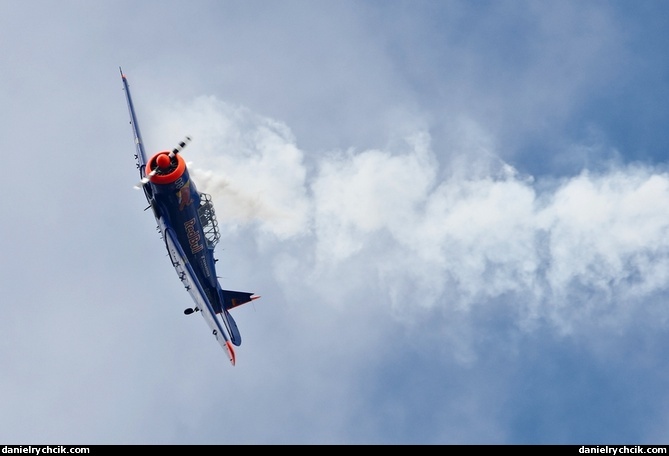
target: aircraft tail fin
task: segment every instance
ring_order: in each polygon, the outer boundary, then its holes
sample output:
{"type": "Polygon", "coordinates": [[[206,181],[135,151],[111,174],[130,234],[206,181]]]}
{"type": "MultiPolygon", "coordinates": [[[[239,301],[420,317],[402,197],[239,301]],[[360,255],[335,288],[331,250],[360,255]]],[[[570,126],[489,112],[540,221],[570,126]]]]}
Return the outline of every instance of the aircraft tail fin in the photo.
{"type": "Polygon", "coordinates": [[[223,305],[223,308],[221,313],[222,319],[230,335],[230,340],[235,346],[239,346],[241,343],[241,336],[236,323],[228,311],[228,310],[259,298],[261,296],[256,296],[252,293],[226,290],[220,290],[220,294],[223,305]]]}
{"type": "Polygon", "coordinates": [[[221,312],[222,319],[227,330],[230,336],[230,340],[235,346],[239,346],[241,343],[241,336],[235,321],[230,314],[230,313],[225,310],[221,312]]]}

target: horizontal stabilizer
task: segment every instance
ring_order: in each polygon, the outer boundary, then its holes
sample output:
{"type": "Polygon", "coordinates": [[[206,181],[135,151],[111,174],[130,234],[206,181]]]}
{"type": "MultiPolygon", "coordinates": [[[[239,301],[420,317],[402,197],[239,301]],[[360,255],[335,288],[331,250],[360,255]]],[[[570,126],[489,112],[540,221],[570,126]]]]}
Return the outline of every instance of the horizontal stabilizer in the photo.
{"type": "Polygon", "coordinates": [[[221,290],[221,296],[223,304],[224,309],[228,310],[246,303],[258,298],[261,296],[254,296],[254,293],[242,292],[237,291],[221,290]]]}
{"type": "Polygon", "coordinates": [[[234,345],[239,346],[241,343],[241,336],[237,327],[236,323],[228,311],[228,310],[246,303],[258,298],[260,296],[256,296],[252,293],[226,290],[220,290],[220,294],[223,305],[223,309],[221,313],[223,321],[227,329],[230,336],[230,339],[234,345]]]}

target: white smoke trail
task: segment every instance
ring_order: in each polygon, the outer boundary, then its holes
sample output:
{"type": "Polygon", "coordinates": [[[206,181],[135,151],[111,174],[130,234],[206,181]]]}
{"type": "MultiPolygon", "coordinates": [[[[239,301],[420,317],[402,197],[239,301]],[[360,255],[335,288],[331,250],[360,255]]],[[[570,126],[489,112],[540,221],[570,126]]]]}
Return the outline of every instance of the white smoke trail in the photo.
{"type": "Polygon", "coordinates": [[[565,334],[582,325],[623,326],[629,313],[650,313],[656,321],[665,322],[668,314],[656,298],[667,291],[669,275],[669,175],[648,166],[623,166],[596,173],[586,171],[541,190],[534,180],[519,175],[509,164],[492,161],[487,174],[459,169],[445,179],[427,133],[421,132],[407,138],[401,150],[336,151],[308,162],[286,125],[209,98],[200,98],[193,104],[172,110],[179,118],[165,120],[162,129],[187,128],[197,141],[188,154],[194,161],[191,171],[201,191],[212,193],[218,215],[227,229],[250,228],[280,251],[283,242],[292,253],[273,257],[276,277],[289,289],[311,286],[333,302],[355,296],[372,296],[391,305],[392,311],[406,315],[406,306],[425,311],[440,308],[461,312],[499,300],[511,302],[519,326],[532,327],[539,322],[547,322],[565,334]]]}
{"type": "MultiPolygon", "coordinates": [[[[195,138],[195,144],[183,155],[194,161],[189,169],[198,185],[198,190],[213,194],[218,218],[225,219],[227,229],[257,225],[260,231],[284,239],[303,233],[308,229],[309,200],[306,196],[306,170],[303,164],[303,154],[295,145],[290,131],[281,123],[256,115],[244,108],[234,108],[218,101],[212,97],[197,98],[191,106],[180,106],[167,112],[175,116],[170,118],[161,111],[161,129],[171,132],[187,132],[195,138]]],[[[168,138],[172,133],[158,137],[168,138]]]]}

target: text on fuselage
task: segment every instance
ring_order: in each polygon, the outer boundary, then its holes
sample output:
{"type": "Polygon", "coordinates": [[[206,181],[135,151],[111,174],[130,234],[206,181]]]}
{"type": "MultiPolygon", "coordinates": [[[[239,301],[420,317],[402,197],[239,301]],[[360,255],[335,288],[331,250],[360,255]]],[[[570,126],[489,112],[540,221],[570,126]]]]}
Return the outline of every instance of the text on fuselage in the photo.
{"type": "Polygon", "coordinates": [[[195,218],[185,221],[184,226],[186,230],[186,234],[189,242],[191,253],[194,254],[204,249],[204,245],[200,242],[201,238],[200,234],[195,228],[195,218]]]}

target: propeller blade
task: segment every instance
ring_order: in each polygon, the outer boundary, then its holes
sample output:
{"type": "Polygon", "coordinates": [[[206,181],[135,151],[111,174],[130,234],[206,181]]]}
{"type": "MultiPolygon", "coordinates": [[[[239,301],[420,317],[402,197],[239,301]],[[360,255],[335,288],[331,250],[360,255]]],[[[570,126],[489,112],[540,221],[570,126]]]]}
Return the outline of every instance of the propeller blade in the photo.
{"type": "Polygon", "coordinates": [[[180,152],[186,147],[187,143],[191,141],[191,138],[188,136],[186,136],[183,141],[179,143],[177,147],[173,149],[171,153],[171,157],[175,155],[180,152]]]}
{"type": "MultiPolygon", "coordinates": [[[[178,146],[171,151],[169,155],[170,159],[180,152],[186,147],[187,143],[191,141],[191,136],[186,136],[183,141],[179,142],[178,146]]],[[[135,189],[140,189],[151,180],[149,179],[154,176],[157,172],[158,168],[156,168],[148,174],[143,177],[139,183],[134,186],[135,189]]]]}

